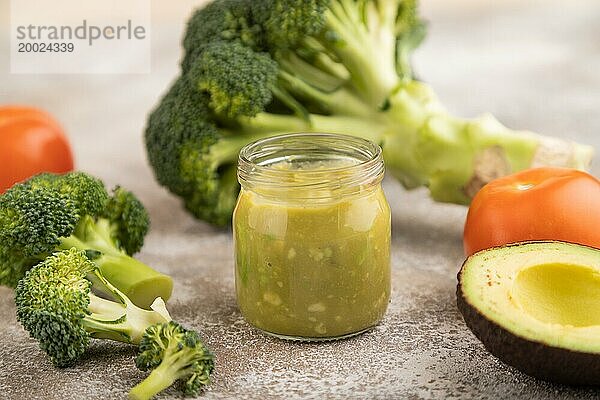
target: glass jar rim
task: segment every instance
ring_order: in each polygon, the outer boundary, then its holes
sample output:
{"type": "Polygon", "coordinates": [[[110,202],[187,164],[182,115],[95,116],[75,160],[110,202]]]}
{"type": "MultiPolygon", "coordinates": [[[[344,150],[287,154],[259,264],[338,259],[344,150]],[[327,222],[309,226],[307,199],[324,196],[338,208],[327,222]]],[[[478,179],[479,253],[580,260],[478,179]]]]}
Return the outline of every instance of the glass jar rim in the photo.
{"type": "Polygon", "coordinates": [[[304,132],[279,135],[258,140],[247,145],[239,152],[238,179],[243,188],[290,189],[300,189],[311,190],[313,198],[320,188],[332,191],[353,191],[367,184],[380,183],[383,177],[384,167],[381,147],[371,141],[354,136],[330,133],[304,132]],[[345,165],[322,166],[316,169],[290,169],[274,168],[273,165],[282,162],[291,162],[310,161],[311,154],[321,157],[321,161],[344,159],[351,162],[345,165]]]}

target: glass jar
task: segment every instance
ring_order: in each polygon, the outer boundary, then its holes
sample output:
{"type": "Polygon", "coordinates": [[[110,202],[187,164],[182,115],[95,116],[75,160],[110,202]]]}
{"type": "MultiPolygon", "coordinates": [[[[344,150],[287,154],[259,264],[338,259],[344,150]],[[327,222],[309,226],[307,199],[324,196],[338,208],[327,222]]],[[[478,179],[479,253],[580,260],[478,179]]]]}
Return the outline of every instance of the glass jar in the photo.
{"type": "Polygon", "coordinates": [[[286,339],[321,340],[348,337],[368,330],[381,320],[387,308],[390,295],[390,210],[381,186],[384,170],[381,148],[369,141],[345,135],[300,133],[272,137],[249,144],[240,151],[238,173],[241,190],[233,217],[235,252],[235,279],[237,299],[242,314],[248,322],[266,333],[286,339]]]}

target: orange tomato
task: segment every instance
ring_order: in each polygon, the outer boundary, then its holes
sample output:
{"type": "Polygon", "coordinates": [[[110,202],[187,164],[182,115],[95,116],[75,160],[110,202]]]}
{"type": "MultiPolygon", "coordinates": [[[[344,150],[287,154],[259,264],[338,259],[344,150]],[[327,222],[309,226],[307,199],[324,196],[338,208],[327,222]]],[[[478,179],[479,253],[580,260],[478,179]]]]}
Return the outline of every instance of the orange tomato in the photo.
{"type": "Polygon", "coordinates": [[[580,244],[600,248],[600,180],[587,173],[572,169],[543,167],[527,170],[492,181],[483,187],[475,196],[469,209],[464,229],[463,239],[465,255],[469,256],[477,251],[516,242],[538,240],[556,240],[580,244]]]}
{"type": "Polygon", "coordinates": [[[73,170],[73,158],[70,146],[61,126],[48,113],[34,108],[23,106],[1,106],[0,111],[0,195],[14,184],[42,172],[64,173],[73,170]]]}

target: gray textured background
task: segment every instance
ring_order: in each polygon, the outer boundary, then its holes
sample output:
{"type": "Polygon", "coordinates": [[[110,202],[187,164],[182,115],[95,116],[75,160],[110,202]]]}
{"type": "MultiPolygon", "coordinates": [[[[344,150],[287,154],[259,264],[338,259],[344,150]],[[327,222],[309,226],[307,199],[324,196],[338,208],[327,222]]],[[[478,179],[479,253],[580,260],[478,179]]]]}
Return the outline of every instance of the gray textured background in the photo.
{"type": "MultiPolygon", "coordinates": [[[[152,75],[121,75],[17,76],[8,74],[8,1],[0,0],[0,103],[26,103],[40,105],[55,114],[69,131],[77,156],[78,167],[102,177],[109,185],[119,183],[137,192],[151,213],[153,225],[140,259],[176,277],[175,294],[170,304],[173,317],[199,330],[215,353],[217,365],[213,383],[203,396],[208,399],[235,398],[478,398],[598,398],[600,391],[539,383],[502,364],[486,352],[465,326],[455,306],[455,276],[462,259],[461,233],[466,209],[459,206],[432,204],[425,191],[405,192],[394,181],[387,181],[385,187],[393,212],[393,293],[389,310],[382,324],[367,334],[345,341],[322,344],[289,343],[262,336],[245,324],[236,307],[233,289],[232,243],[228,231],[216,230],[192,218],[181,209],[178,201],[154,182],[140,141],[146,113],[176,73],[182,23],[197,2],[153,0],[153,54],[152,75]]],[[[461,116],[473,116],[489,110],[507,125],[586,142],[600,148],[600,24],[600,4],[595,0],[566,2],[560,1],[424,0],[423,13],[430,22],[429,38],[415,56],[417,74],[432,85],[450,110],[461,116]]],[[[55,370],[15,321],[11,290],[0,287],[0,391],[1,399],[123,399],[128,389],[145,376],[133,366],[134,349],[126,346],[94,342],[85,358],[75,368],[55,370]]],[[[178,398],[178,393],[171,389],[162,398],[178,398]]]]}

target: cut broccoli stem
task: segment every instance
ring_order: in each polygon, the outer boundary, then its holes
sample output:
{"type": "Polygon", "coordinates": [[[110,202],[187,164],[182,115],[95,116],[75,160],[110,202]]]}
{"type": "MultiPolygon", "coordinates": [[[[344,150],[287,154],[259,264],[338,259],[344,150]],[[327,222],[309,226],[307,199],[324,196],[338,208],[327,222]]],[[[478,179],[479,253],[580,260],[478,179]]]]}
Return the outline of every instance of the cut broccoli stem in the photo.
{"type": "Polygon", "coordinates": [[[80,223],[71,236],[62,238],[59,249],[66,250],[74,247],[79,250],[87,251],[92,250],[101,253],[91,260],[97,265],[104,276],[138,306],[148,309],[156,297],[167,299],[171,296],[173,283],[170,277],[155,270],[143,263],[128,255],[123,251],[117,248],[110,237],[108,221],[104,222],[102,217],[97,224],[90,218],[86,216],[80,223]],[[81,237],[73,235],[81,235],[81,237]]]}
{"type": "MultiPolygon", "coordinates": [[[[121,316],[115,319],[110,318],[118,311],[117,307],[113,310],[102,309],[103,313],[95,312],[83,318],[83,325],[92,338],[108,339],[133,344],[138,344],[148,326],[158,323],[169,322],[159,314],[153,311],[144,310],[132,305],[121,305],[121,316]]],[[[97,308],[103,308],[97,304],[102,299],[92,294],[91,293],[89,310],[93,312],[97,308]]]]}
{"type": "Polygon", "coordinates": [[[143,308],[148,309],[157,297],[166,298],[170,297],[172,290],[172,281],[168,276],[158,272],[145,264],[123,253],[119,255],[102,255],[94,261],[99,268],[103,275],[137,305],[143,308]]]}
{"type": "MultiPolygon", "coordinates": [[[[91,314],[83,317],[83,324],[90,337],[107,339],[134,344],[139,344],[142,337],[149,326],[170,321],[170,317],[166,309],[161,309],[149,311],[138,307],[123,293],[110,283],[105,275],[100,270],[94,270],[90,277],[93,282],[97,282],[100,284],[94,284],[95,289],[101,287],[102,291],[110,295],[115,301],[106,300],[90,293],[88,310],[91,314]]],[[[159,303],[164,306],[163,302],[159,303]]]]}
{"type": "MultiPolygon", "coordinates": [[[[98,318],[106,320],[116,320],[122,317],[124,313],[123,307],[121,303],[115,302],[114,300],[110,300],[91,294],[90,295],[90,303],[88,308],[93,318],[98,318]]],[[[98,282],[96,279],[90,279],[93,281],[98,282]]]]}

